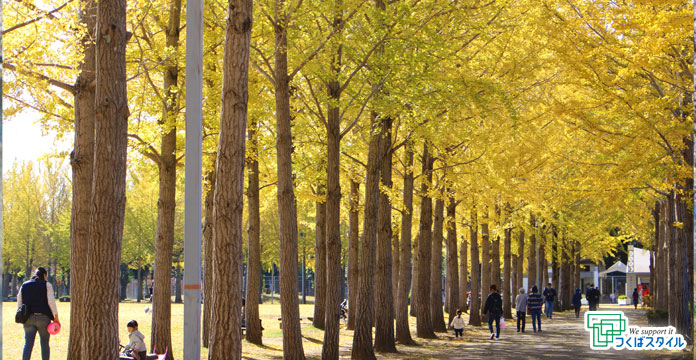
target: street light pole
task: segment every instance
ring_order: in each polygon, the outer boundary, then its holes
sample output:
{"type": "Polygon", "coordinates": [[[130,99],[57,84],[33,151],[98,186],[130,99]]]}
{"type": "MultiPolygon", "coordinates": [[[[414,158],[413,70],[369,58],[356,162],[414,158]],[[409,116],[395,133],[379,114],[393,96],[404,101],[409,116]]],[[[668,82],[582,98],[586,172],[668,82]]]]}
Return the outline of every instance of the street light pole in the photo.
{"type": "Polygon", "coordinates": [[[202,212],[201,208],[202,180],[202,86],[203,36],[203,0],[187,0],[186,21],[186,107],[185,156],[185,228],[184,261],[185,265],[184,286],[184,359],[200,359],[201,341],[201,239],[202,226],[201,222],[202,212]]]}

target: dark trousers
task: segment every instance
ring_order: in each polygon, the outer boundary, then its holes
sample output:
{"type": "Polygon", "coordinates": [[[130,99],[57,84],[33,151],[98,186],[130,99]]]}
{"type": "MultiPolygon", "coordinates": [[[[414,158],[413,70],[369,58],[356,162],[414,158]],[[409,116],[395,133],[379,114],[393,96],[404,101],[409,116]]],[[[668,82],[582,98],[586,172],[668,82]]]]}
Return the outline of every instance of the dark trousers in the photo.
{"type": "Polygon", "coordinates": [[[532,319],[533,327],[534,331],[537,331],[537,322],[538,324],[538,330],[541,331],[541,309],[532,309],[530,311],[532,319]]]}
{"type": "Polygon", "coordinates": [[[524,331],[525,327],[526,319],[526,312],[518,311],[517,312],[517,330],[520,331],[518,330],[524,331]]]}
{"type": "Polygon", "coordinates": [[[22,359],[25,360],[30,360],[37,331],[39,334],[41,346],[42,360],[49,360],[50,356],[50,349],[49,342],[50,334],[48,333],[47,326],[51,321],[47,315],[31,314],[24,324],[25,338],[25,346],[24,344],[22,359]]]}
{"type": "Polygon", "coordinates": [[[495,331],[496,338],[500,337],[499,336],[500,330],[500,319],[501,315],[496,314],[496,315],[489,313],[488,318],[488,323],[491,334],[493,334],[493,327],[492,325],[495,320],[496,333],[495,331]]]}
{"type": "Polygon", "coordinates": [[[574,305],[575,310],[576,318],[579,318],[580,311],[581,309],[581,305],[574,305]]]}
{"type": "Polygon", "coordinates": [[[455,337],[462,336],[463,338],[463,329],[455,329],[457,328],[454,329],[455,333],[455,337]]]}

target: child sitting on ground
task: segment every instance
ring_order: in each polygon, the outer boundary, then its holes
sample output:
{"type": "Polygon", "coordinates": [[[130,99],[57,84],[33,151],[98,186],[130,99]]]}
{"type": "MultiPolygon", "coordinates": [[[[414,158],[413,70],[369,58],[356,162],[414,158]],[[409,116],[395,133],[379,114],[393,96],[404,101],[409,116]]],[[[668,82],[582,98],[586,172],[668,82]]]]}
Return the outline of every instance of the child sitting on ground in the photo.
{"type": "Polygon", "coordinates": [[[457,310],[457,316],[453,318],[452,322],[451,322],[450,326],[454,328],[455,332],[455,338],[457,338],[461,335],[463,338],[463,331],[465,324],[464,320],[461,316],[462,312],[461,310],[457,310]]]}
{"type": "Polygon", "coordinates": [[[146,346],[144,342],[145,337],[142,333],[138,331],[138,324],[136,320],[132,320],[128,322],[127,327],[129,334],[129,342],[124,349],[127,355],[131,356],[136,360],[146,360],[147,352],[146,346]]]}

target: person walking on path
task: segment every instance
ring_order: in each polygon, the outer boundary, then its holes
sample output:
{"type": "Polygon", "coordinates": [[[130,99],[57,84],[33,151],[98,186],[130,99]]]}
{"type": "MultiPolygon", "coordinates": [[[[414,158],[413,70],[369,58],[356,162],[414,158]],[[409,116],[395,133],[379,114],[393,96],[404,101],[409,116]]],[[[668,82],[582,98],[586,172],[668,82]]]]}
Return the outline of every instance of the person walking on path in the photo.
{"type": "Polygon", "coordinates": [[[517,317],[517,332],[524,332],[526,319],[527,295],[524,288],[520,288],[519,293],[516,298],[515,301],[517,317]]]}
{"type": "Polygon", "coordinates": [[[594,284],[591,284],[589,288],[588,288],[586,292],[586,296],[589,306],[589,310],[592,311],[596,311],[597,309],[597,305],[599,301],[599,292],[596,288],[595,290],[594,284]]]}
{"type": "Polygon", "coordinates": [[[455,334],[455,338],[457,338],[461,335],[463,339],[463,330],[465,325],[465,321],[464,320],[461,316],[462,315],[462,311],[461,310],[457,310],[457,316],[453,318],[452,322],[450,323],[450,327],[454,328],[455,334]]]}
{"type": "Polygon", "coordinates": [[[634,305],[634,309],[638,309],[637,308],[639,301],[639,294],[636,287],[634,290],[632,296],[632,300],[634,305]]]}
{"type": "Polygon", "coordinates": [[[502,305],[502,300],[501,296],[497,292],[497,288],[495,284],[491,284],[490,287],[490,292],[485,303],[483,313],[484,315],[488,314],[488,323],[491,334],[490,339],[499,339],[500,329],[500,319],[503,312],[502,305]],[[494,334],[492,325],[494,321],[495,323],[496,330],[494,334]]]}
{"type": "Polygon", "coordinates": [[[538,293],[538,289],[536,285],[532,287],[532,293],[528,296],[527,301],[528,312],[530,312],[532,319],[533,327],[535,334],[537,331],[537,322],[538,324],[538,331],[541,332],[541,312],[543,300],[542,296],[538,293]]]}
{"type": "Polygon", "coordinates": [[[575,294],[573,295],[572,302],[575,312],[576,318],[579,318],[580,311],[582,303],[582,290],[579,288],[577,288],[575,294]]]}
{"type": "Polygon", "coordinates": [[[543,291],[543,295],[545,299],[545,303],[546,307],[545,312],[548,319],[552,319],[553,309],[556,293],[555,289],[552,288],[552,284],[548,283],[545,290],[543,291]]]}
{"type": "Polygon", "coordinates": [[[47,327],[52,321],[58,322],[58,313],[53,289],[51,284],[46,281],[47,277],[47,272],[45,268],[40,267],[35,271],[35,275],[28,281],[23,283],[17,296],[17,304],[18,308],[25,304],[29,315],[27,321],[23,324],[25,335],[25,343],[22,358],[24,360],[30,360],[37,332],[39,333],[41,348],[42,360],[49,360],[50,356],[49,335],[47,327]]]}

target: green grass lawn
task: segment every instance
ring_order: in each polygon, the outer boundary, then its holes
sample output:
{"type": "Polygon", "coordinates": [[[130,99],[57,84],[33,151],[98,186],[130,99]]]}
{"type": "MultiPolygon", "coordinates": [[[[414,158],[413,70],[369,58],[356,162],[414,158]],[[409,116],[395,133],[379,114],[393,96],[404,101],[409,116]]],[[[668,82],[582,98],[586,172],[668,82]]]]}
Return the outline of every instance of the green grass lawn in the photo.
{"type": "MultiPolygon", "coordinates": [[[[255,359],[271,356],[282,356],[282,331],[279,326],[280,305],[276,297],[274,304],[260,304],[260,312],[265,330],[263,335],[266,346],[260,347],[245,342],[243,346],[245,356],[255,359]]],[[[16,311],[16,303],[4,302],[3,307],[3,359],[20,359],[24,341],[23,325],[14,323],[14,315],[16,311]]],[[[146,337],[146,345],[150,346],[151,323],[152,315],[145,313],[145,309],[150,303],[136,303],[126,302],[120,304],[119,313],[119,336],[123,344],[128,342],[126,326],[128,321],[134,319],[139,323],[139,329],[146,337]]],[[[64,358],[68,348],[68,338],[70,322],[70,304],[58,302],[58,307],[62,328],[61,333],[50,338],[52,359],[60,359],[64,358]]],[[[176,359],[183,359],[183,304],[172,304],[172,314],[171,321],[173,350],[176,359]]],[[[305,350],[311,350],[314,346],[321,350],[321,344],[314,341],[322,342],[323,332],[312,327],[307,319],[313,312],[313,305],[309,304],[299,306],[302,319],[303,335],[308,338],[305,350]]],[[[40,345],[37,336],[32,359],[40,359],[40,345]]],[[[207,359],[207,349],[202,348],[202,357],[207,359]]]]}

